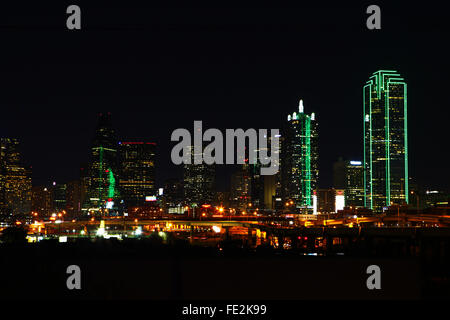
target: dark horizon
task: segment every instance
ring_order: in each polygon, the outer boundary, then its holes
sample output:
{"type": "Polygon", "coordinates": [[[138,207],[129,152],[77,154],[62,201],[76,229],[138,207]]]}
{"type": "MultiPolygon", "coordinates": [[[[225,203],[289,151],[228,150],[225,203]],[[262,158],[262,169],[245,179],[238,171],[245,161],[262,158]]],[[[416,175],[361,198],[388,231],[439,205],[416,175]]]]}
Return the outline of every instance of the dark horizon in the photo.
{"type": "MultiPolygon", "coordinates": [[[[450,68],[446,41],[445,10],[439,6],[417,7],[397,4],[379,4],[382,10],[382,30],[370,31],[365,28],[365,4],[354,6],[345,5],[253,8],[224,6],[220,7],[148,7],[80,4],[82,12],[82,31],[69,32],[65,27],[65,3],[47,10],[36,5],[10,7],[2,4],[0,30],[6,50],[2,51],[2,68],[0,104],[7,115],[3,116],[0,136],[20,138],[25,162],[33,167],[33,185],[39,185],[78,179],[80,163],[87,162],[98,113],[105,110],[112,112],[112,121],[119,139],[139,138],[157,143],[157,186],[161,187],[167,178],[181,177],[181,168],[170,164],[170,133],[177,128],[193,129],[193,120],[202,120],[204,129],[211,128],[281,128],[288,114],[297,110],[298,100],[303,98],[306,113],[315,112],[319,123],[319,187],[332,187],[332,164],[340,157],[352,160],[362,160],[362,87],[371,74],[379,69],[396,69],[408,83],[408,124],[410,177],[422,187],[447,189],[449,182],[446,108],[449,103],[446,90],[450,68]]],[[[222,191],[228,188],[232,168],[219,165],[216,189],[222,191]]]]}

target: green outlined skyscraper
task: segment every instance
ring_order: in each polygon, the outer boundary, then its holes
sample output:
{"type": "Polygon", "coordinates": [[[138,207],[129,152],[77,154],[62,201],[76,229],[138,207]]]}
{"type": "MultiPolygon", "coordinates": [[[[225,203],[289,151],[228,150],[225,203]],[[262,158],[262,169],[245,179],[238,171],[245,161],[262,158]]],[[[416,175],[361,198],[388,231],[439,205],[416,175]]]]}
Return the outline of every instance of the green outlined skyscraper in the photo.
{"type": "Polygon", "coordinates": [[[97,126],[91,148],[90,161],[88,194],[86,198],[85,209],[96,209],[103,208],[110,202],[118,200],[117,186],[116,182],[118,170],[117,159],[117,153],[118,145],[116,139],[115,132],[112,126],[111,118],[111,114],[108,112],[99,114],[97,126]]]}
{"type": "Polygon", "coordinates": [[[303,100],[299,101],[299,111],[288,116],[288,121],[285,128],[285,139],[282,148],[282,173],[284,201],[287,202],[293,201],[296,208],[303,213],[314,213],[315,196],[314,192],[317,188],[318,174],[318,125],[315,114],[308,115],[304,113],[303,100]]]}
{"type": "Polygon", "coordinates": [[[394,204],[408,203],[408,159],[407,136],[407,85],[398,72],[391,70],[378,70],[370,77],[363,89],[363,113],[364,135],[364,186],[365,194],[364,199],[365,207],[370,208],[377,212],[382,212],[384,207],[394,204]]]}

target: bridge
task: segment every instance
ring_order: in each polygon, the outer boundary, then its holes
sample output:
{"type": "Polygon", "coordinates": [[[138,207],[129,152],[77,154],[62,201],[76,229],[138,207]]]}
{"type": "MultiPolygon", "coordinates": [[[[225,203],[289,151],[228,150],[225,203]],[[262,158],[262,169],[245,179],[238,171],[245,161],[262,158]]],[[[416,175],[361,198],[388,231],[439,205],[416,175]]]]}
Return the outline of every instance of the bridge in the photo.
{"type": "Polygon", "coordinates": [[[140,219],[109,218],[83,221],[74,220],[70,221],[63,221],[59,223],[51,222],[39,223],[40,226],[47,230],[57,230],[87,228],[94,228],[100,225],[100,221],[104,221],[105,226],[112,227],[121,227],[127,229],[139,226],[147,226],[164,228],[168,226],[181,226],[181,229],[193,227],[210,227],[214,225],[222,227],[237,227],[261,229],[292,229],[298,227],[314,228],[319,227],[327,227],[331,228],[344,227],[350,228],[355,227],[379,227],[386,226],[409,227],[450,227],[450,216],[434,215],[409,215],[402,214],[398,215],[375,215],[358,217],[354,216],[328,219],[324,216],[314,216],[315,219],[304,219],[288,218],[280,216],[276,217],[270,216],[246,216],[210,217],[202,219],[183,218],[167,219],[140,219]]]}

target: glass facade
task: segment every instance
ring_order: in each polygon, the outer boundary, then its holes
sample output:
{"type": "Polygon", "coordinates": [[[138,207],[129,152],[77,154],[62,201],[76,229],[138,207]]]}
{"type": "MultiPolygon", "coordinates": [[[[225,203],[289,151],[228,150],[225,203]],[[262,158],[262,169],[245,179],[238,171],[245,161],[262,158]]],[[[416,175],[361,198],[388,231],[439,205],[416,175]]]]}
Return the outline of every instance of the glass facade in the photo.
{"type": "Polygon", "coordinates": [[[346,175],[345,198],[345,202],[346,206],[359,207],[364,207],[364,169],[363,165],[361,161],[348,161],[346,168],[346,175]]]}
{"type": "Polygon", "coordinates": [[[117,158],[117,142],[114,130],[112,126],[110,113],[100,113],[98,123],[92,145],[91,150],[91,161],[89,171],[89,189],[87,200],[89,208],[104,208],[107,202],[119,197],[116,191],[115,181],[118,173],[117,158]]]}
{"type": "Polygon", "coordinates": [[[11,215],[24,215],[29,213],[31,209],[31,169],[23,166],[19,149],[19,143],[18,139],[12,138],[0,138],[0,214],[11,215]]]}
{"type": "Polygon", "coordinates": [[[382,212],[384,208],[392,204],[408,203],[408,160],[407,137],[407,85],[402,77],[396,71],[388,70],[379,70],[372,75],[363,88],[363,114],[364,136],[364,206],[378,212],[382,212]]]}
{"type": "Polygon", "coordinates": [[[362,161],[356,160],[344,161],[342,158],[333,164],[333,184],[334,188],[339,189],[345,189],[345,205],[355,207],[364,207],[364,166],[362,161]]]}
{"type": "Polygon", "coordinates": [[[186,204],[192,206],[204,204],[211,204],[214,199],[215,171],[215,164],[209,165],[204,163],[200,164],[194,164],[194,158],[201,156],[194,153],[194,146],[189,146],[186,154],[191,154],[191,164],[183,164],[184,193],[186,204]]]}
{"type": "MultiPolygon", "coordinates": [[[[241,210],[245,210],[250,203],[252,203],[252,199],[257,198],[257,194],[252,195],[255,189],[259,191],[252,183],[253,182],[252,178],[251,165],[247,164],[243,164],[231,177],[231,188],[230,193],[233,206],[241,210]]],[[[253,205],[257,206],[253,201],[253,205]]],[[[258,177],[258,182],[260,180],[258,177]]]]}
{"type": "Polygon", "coordinates": [[[152,196],[156,196],[155,175],[155,166],[156,144],[151,142],[119,142],[120,181],[119,184],[122,198],[127,207],[143,206],[146,201],[146,197],[152,196]]]}
{"type": "Polygon", "coordinates": [[[284,184],[284,197],[286,202],[291,200],[295,203],[295,207],[301,209],[301,211],[310,211],[313,207],[313,198],[314,192],[317,188],[318,174],[318,125],[315,114],[308,115],[304,113],[303,101],[300,99],[299,112],[288,116],[288,122],[285,131],[285,139],[283,143],[283,149],[282,153],[283,159],[282,167],[284,184]]]}

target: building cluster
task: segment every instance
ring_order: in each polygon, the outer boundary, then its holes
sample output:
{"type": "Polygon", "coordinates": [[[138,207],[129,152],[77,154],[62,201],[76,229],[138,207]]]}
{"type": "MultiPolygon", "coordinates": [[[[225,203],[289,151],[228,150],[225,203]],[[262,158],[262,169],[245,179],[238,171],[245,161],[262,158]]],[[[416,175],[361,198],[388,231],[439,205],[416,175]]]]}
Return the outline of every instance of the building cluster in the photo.
{"type": "Polygon", "coordinates": [[[17,139],[9,138],[0,138],[0,213],[3,217],[7,218],[14,215],[19,215],[19,216],[28,214],[30,211],[32,189],[31,174],[31,167],[27,167],[23,164],[19,147],[19,142],[17,139]]]}
{"type": "MultiPolygon", "coordinates": [[[[407,86],[400,74],[392,70],[379,70],[372,75],[363,87],[363,104],[362,123],[364,127],[364,134],[361,140],[363,151],[360,159],[345,160],[341,158],[333,165],[333,188],[321,189],[318,185],[319,172],[318,167],[319,148],[318,131],[318,121],[315,113],[306,114],[302,99],[297,110],[288,116],[280,136],[281,151],[279,163],[279,173],[274,176],[259,176],[257,168],[258,164],[243,164],[231,177],[231,188],[227,202],[231,206],[244,212],[250,208],[257,208],[269,210],[281,210],[302,214],[335,213],[346,208],[363,208],[375,213],[381,213],[387,211],[389,207],[407,205],[411,200],[423,198],[422,205],[417,204],[417,210],[427,205],[435,204],[448,205],[448,194],[439,190],[439,201],[428,201],[431,194],[422,192],[410,187],[408,170],[407,109],[407,86]]],[[[196,189],[196,195],[210,194],[213,166],[204,166],[202,173],[197,172],[198,180],[184,179],[185,190],[196,189]],[[210,182],[206,184],[197,182],[203,179],[210,182]]],[[[195,198],[195,203],[209,203],[210,197],[195,198]]],[[[193,165],[185,165],[187,171],[196,170],[193,165]]]]}
{"type": "MultiPolygon", "coordinates": [[[[302,99],[299,103],[298,110],[288,115],[278,137],[280,143],[278,173],[274,175],[261,175],[261,160],[251,165],[246,158],[231,177],[231,189],[226,192],[215,192],[215,165],[201,164],[183,164],[183,178],[167,180],[161,189],[155,186],[155,174],[156,144],[144,139],[118,139],[112,126],[110,113],[99,114],[98,122],[90,150],[89,162],[81,166],[79,179],[65,183],[54,183],[48,186],[31,186],[31,169],[23,165],[17,139],[1,138],[0,143],[0,212],[3,217],[31,213],[36,216],[50,216],[61,213],[76,216],[97,214],[115,216],[129,215],[182,214],[198,208],[228,208],[231,213],[244,213],[257,210],[304,214],[335,213],[341,210],[359,208],[379,213],[386,211],[391,205],[414,205],[418,209],[437,204],[448,205],[448,193],[430,190],[422,192],[409,183],[407,131],[407,86],[403,78],[395,71],[379,70],[372,75],[363,87],[363,110],[361,122],[365,130],[361,142],[364,151],[360,159],[345,160],[341,158],[333,164],[333,187],[325,189],[319,187],[319,123],[315,113],[306,114],[302,99]]],[[[192,146],[190,156],[196,157],[192,146]]],[[[254,150],[258,158],[261,150],[254,150]]]]}
{"type": "Polygon", "coordinates": [[[8,215],[29,214],[42,218],[65,215],[71,217],[101,214],[102,215],[123,215],[126,211],[137,208],[149,210],[155,210],[157,192],[155,184],[155,166],[156,144],[148,141],[136,140],[119,141],[112,126],[110,113],[100,113],[98,122],[90,149],[89,163],[81,165],[79,179],[64,183],[54,182],[48,186],[31,186],[31,171],[21,164],[20,154],[17,139],[1,139],[0,176],[0,207],[3,218],[8,215]]]}

